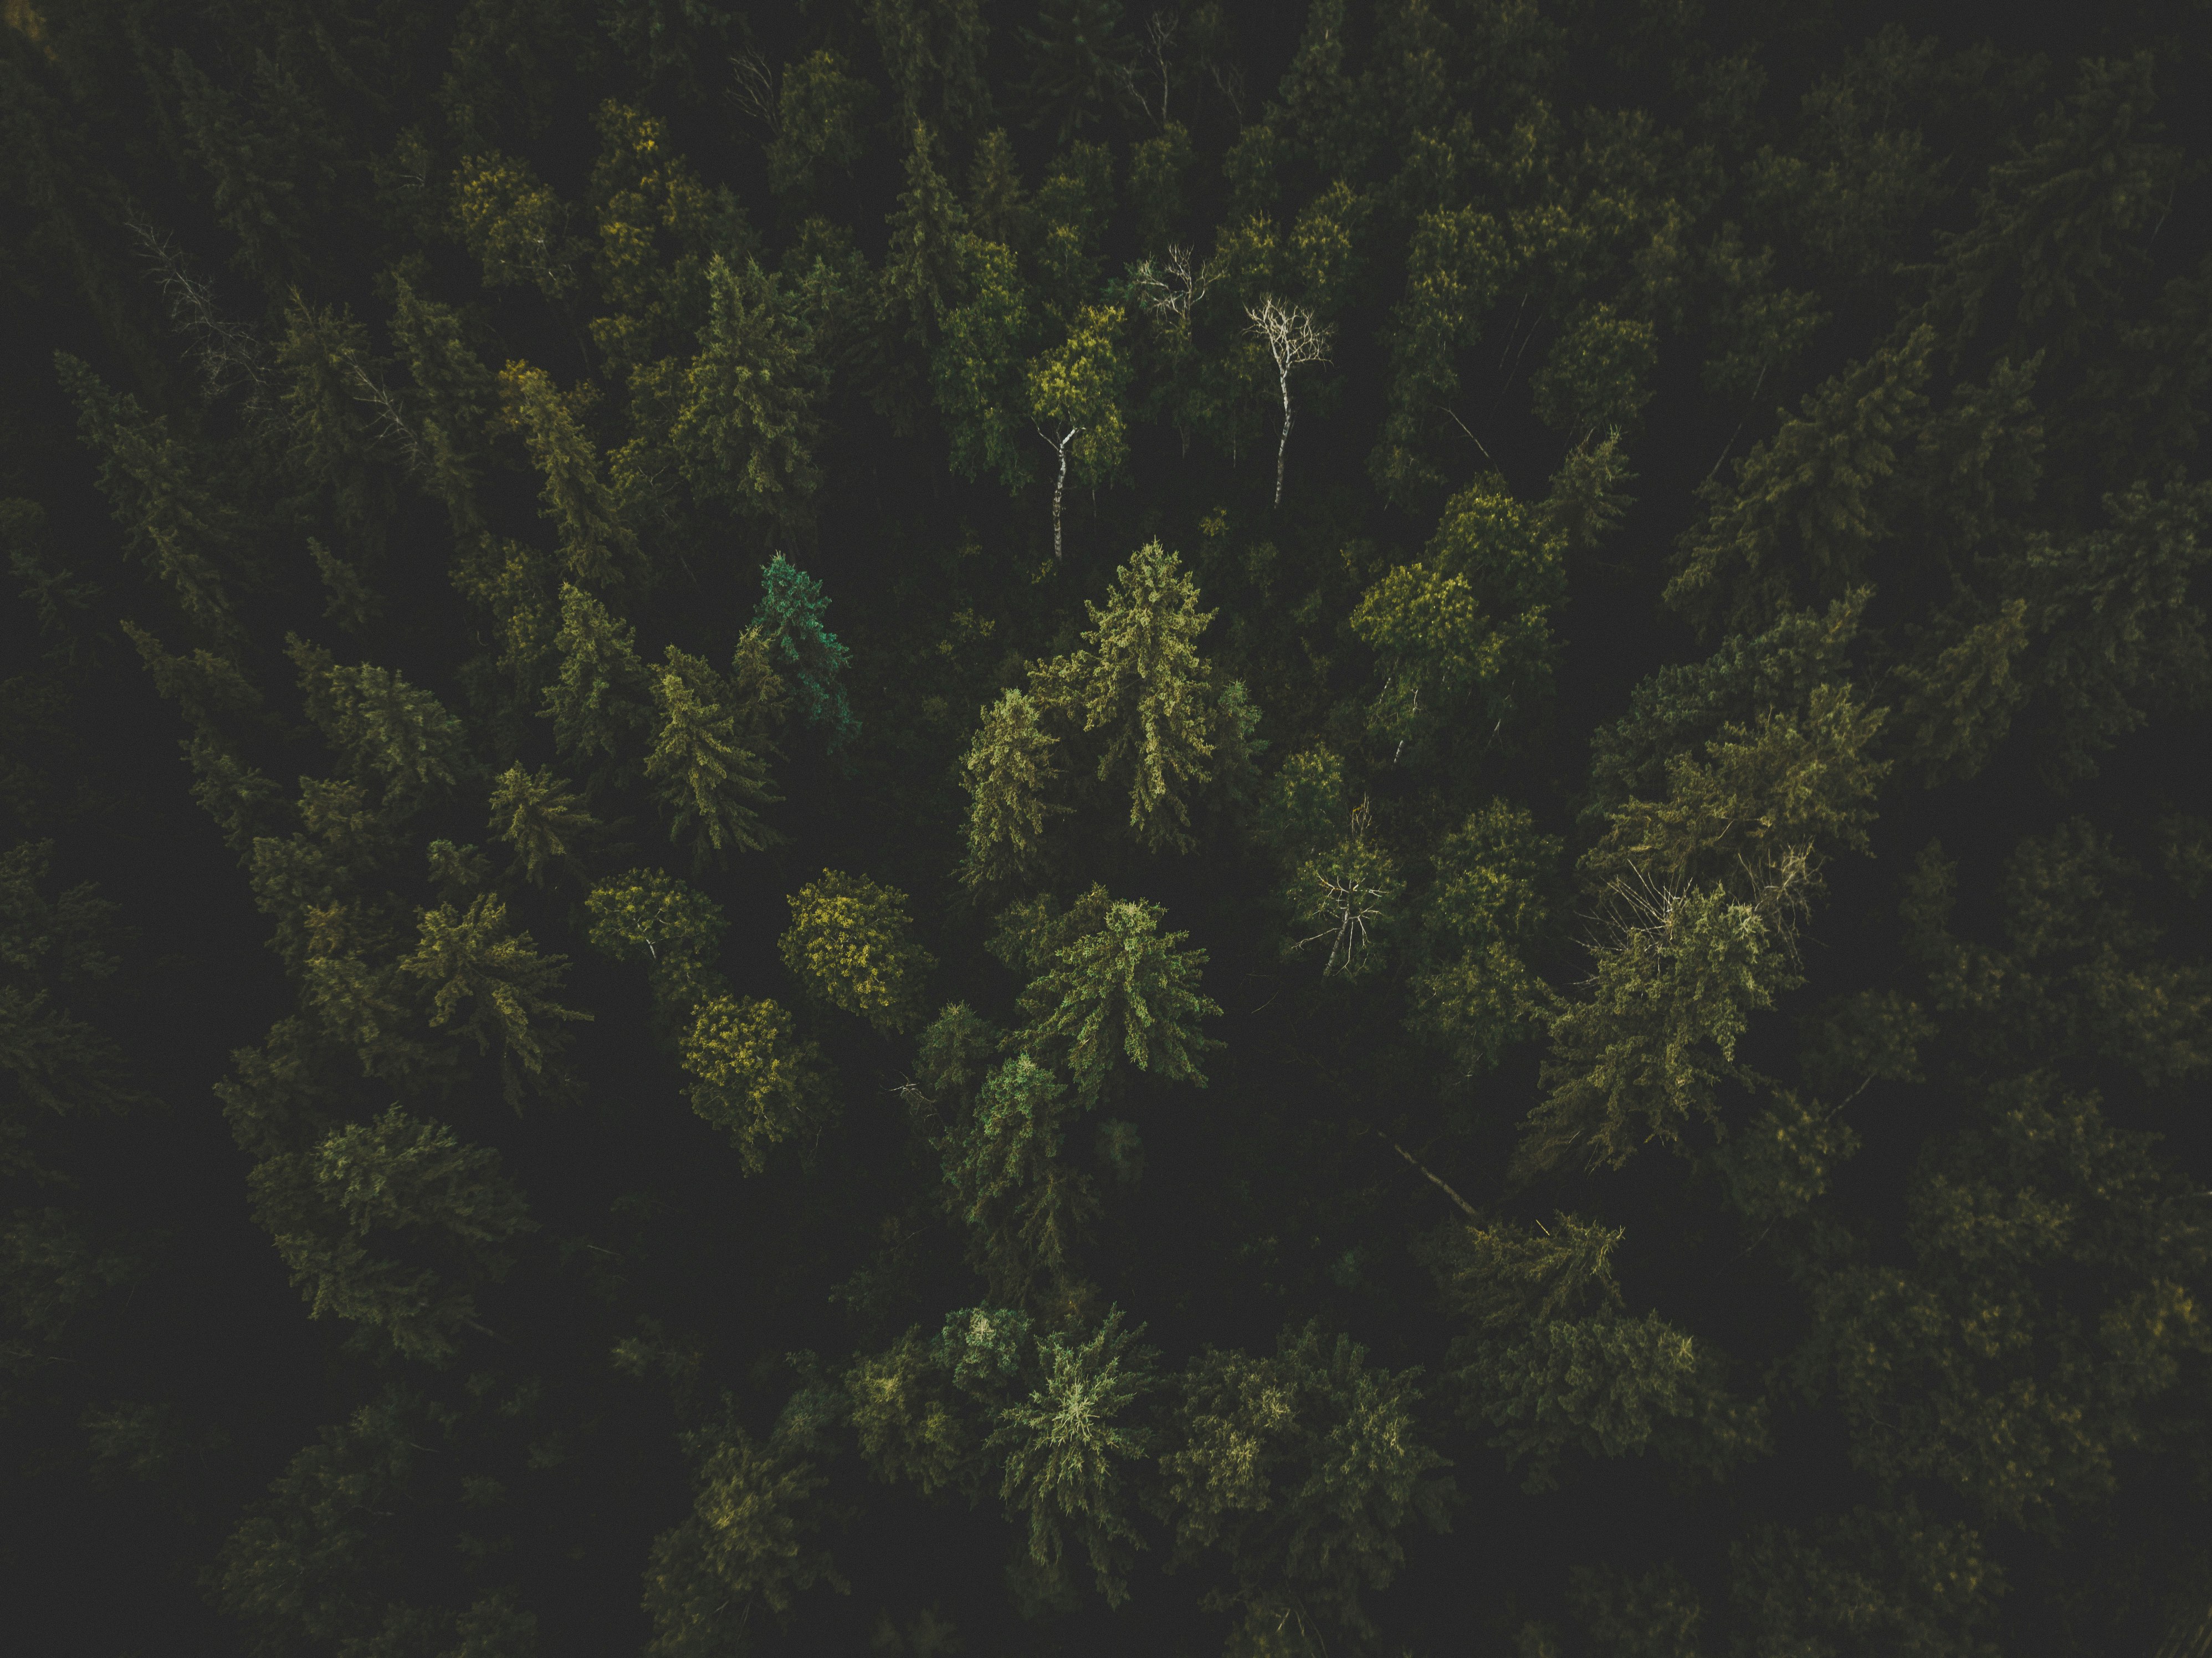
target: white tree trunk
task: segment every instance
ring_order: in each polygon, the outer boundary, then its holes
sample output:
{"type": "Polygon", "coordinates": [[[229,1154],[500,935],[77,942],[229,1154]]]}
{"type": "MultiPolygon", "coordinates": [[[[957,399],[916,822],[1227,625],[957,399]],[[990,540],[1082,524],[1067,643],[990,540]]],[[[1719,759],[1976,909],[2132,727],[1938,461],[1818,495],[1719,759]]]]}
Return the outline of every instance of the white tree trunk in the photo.
{"type": "Polygon", "coordinates": [[[1292,405],[1288,386],[1287,372],[1280,377],[1283,406],[1283,422],[1279,445],[1278,466],[1273,505],[1279,507],[1283,487],[1287,443],[1292,423],[1292,405]]]}

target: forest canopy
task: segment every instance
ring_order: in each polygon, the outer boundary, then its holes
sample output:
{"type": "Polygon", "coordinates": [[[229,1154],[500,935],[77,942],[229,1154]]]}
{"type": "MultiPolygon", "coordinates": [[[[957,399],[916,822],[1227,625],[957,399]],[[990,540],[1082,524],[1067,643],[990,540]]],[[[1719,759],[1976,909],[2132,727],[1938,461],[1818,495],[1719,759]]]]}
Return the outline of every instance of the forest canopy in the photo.
{"type": "Polygon", "coordinates": [[[2182,1653],[2212,1637],[2212,665],[2205,614],[2212,537],[2212,16],[2203,5],[1837,7],[1736,0],[1360,0],[1146,6],[1117,0],[8,0],[0,24],[0,1585],[23,1650],[448,1658],[836,1653],[1768,1658],[2182,1653]]]}

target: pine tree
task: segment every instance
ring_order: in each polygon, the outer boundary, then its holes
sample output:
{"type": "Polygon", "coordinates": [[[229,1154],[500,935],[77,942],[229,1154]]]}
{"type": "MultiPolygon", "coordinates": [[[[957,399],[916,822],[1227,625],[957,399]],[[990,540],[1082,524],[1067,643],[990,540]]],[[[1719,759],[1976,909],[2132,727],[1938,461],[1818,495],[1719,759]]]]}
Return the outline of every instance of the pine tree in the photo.
{"type": "Polygon", "coordinates": [[[1094,889],[1095,926],[1084,927],[1079,911],[1066,942],[1036,950],[1037,975],[1023,994],[1023,1008],[1030,1021],[1019,1038],[1027,1048],[1068,1066],[1085,1105],[1095,1104],[1115,1066],[1122,1061],[1165,1079],[1206,1086],[1198,1059],[1210,1044],[1196,1028],[1200,1018],[1219,1016],[1220,1007],[1197,989],[1206,952],[1181,947],[1189,934],[1159,932],[1163,908],[1140,901],[1112,902],[1094,889]]]}
{"type": "Polygon", "coordinates": [[[981,725],[963,760],[963,784],[970,797],[962,878],[970,889],[995,888],[1022,879],[1041,866],[1043,833],[1050,818],[1073,810],[1048,798],[1060,775],[1048,751],[1060,740],[1045,731],[1038,702],[1020,690],[1008,689],[995,704],[981,710],[981,725]]]}
{"type": "Polygon", "coordinates": [[[1000,1494],[1011,1514],[1025,1525],[1027,1546],[1014,1569],[1027,1594],[1040,1601],[1059,1598],[1069,1588],[1071,1543],[1081,1550],[1099,1592],[1112,1606],[1127,1598],[1127,1566],[1139,1540],[1132,1525],[1126,1463],[1143,1459],[1149,1450],[1147,1432],[1117,1420],[1157,1386],[1151,1367],[1157,1354],[1139,1342],[1144,1327],[1126,1328],[1115,1307],[1086,1339],[1054,1333],[1038,1343],[1042,1384],[1001,1412],[987,1448],[1005,1456],[1000,1494]]]}
{"type": "Polygon", "coordinates": [[[827,1553],[811,1540],[822,1521],[816,1494],[825,1482],[815,1465],[773,1434],[765,1444],[750,1436],[730,1412],[723,1420],[687,1433],[683,1442],[694,1467],[692,1512],[682,1523],[655,1539],[646,1576],[646,1606],[656,1631],[647,1649],[657,1658],[690,1658],[744,1650],[755,1608],[778,1618],[789,1616],[797,1595],[821,1582],[845,1588],[827,1553]]]}
{"type": "Polygon", "coordinates": [[[1047,665],[1034,677],[1041,692],[1072,717],[1079,711],[1084,732],[1105,732],[1097,777],[1127,788],[1130,801],[1129,826],[1139,842],[1150,848],[1192,847],[1191,807],[1202,788],[1218,780],[1227,785],[1249,768],[1254,717],[1238,684],[1222,685],[1197,652],[1195,641],[1214,615],[1197,610],[1198,589],[1174,555],[1153,542],[1140,549],[1117,572],[1105,606],[1085,605],[1093,624],[1083,635],[1085,649],[1047,665]]]}
{"type": "Polygon", "coordinates": [[[345,1318],[378,1333],[398,1354],[442,1363],[456,1356],[463,1330],[478,1328],[477,1293],[512,1269],[514,1240],[536,1228],[521,1193],[501,1174],[497,1153],[460,1143],[444,1125],[414,1118],[395,1104],[371,1122],[336,1129],[310,1151],[264,1159],[252,1169],[247,1182],[258,1220],[266,1228],[314,1315],[345,1318]],[[418,1265],[427,1252],[439,1265],[418,1265]]]}
{"type": "Polygon", "coordinates": [[[665,1014],[688,1021],[695,1008],[725,987],[714,965],[727,922],[720,907],[709,898],[658,870],[637,869],[594,886],[585,899],[590,943],[617,962],[647,961],[657,1005],[665,1014]]]}
{"type": "Polygon", "coordinates": [[[823,388],[799,322],[781,298],[775,281],[749,259],[739,270],[718,256],[707,270],[712,315],[687,374],[683,403],[668,439],[699,498],[787,523],[802,512],[820,481],[811,452],[820,431],[816,407],[823,388]]]}
{"type": "Polygon", "coordinates": [[[516,361],[501,372],[500,385],[507,422],[522,434],[543,480],[541,515],[553,520],[570,578],[599,586],[618,586],[642,580],[645,571],[635,534],[623,520],[617,500],[602,475],[599,452],[579,423],[574,412],[544,371],[516,361]]]}
{"type": "MultiPolygon", "coordinates": [[[[762,598],[752,620],[751,633],[765,648],[768,667],[775,674],[789,676],[794,697],[810,726],[827,726],[827,744],[833,753],[856,738],[860,726],[851,709],[842,677],[851,654],[823,622],[830,601],[821,583],[795,568],[779,552],[762,571],[762,598]]],[[[763,697],[775,695],[763,686],[763,697]]]]}
{"type": "Polygon", "coordinates": [[[921,344],[933,337],[946,311],[958,296],[959,269],[964,216],[948,184],[937,169],[933,157],[934,136],[926,123],[916,121],[908,131],[904,186],[890,221],[890,241],[881,275],[886,313],[902,318],[908,339],[921,344]]]}
{"type": "Polygon", "coordinates": [[[1181,1395],[1158,1458],[1163,1507],[1173,1516],[1178,1562],[1197,1563],[1218,1556],[1225,1582],[1206,1594],[1209,1608],[1243,1612],[1242,1629],[1231,1640],[1253,1651],[1316,1648],[1330,1638],[1369,1637],[1375,1628],[1361,1606],[1361,1591],[1387,1588],[1406,1559],[1395,1533],[1417,1515],[1442,1530],[1451,1483],[1431,1473],[1444,1462],[1419,1436],[1415,1375],[1369,1368],[1364,1349],[1344,1334],[1328,1340],[1317,1321],[1284,1330],[1271,1358],[1206,1349],[1176,1380],[1181,1395]]]}
{"type": "Polygon", "coordinates": [[[653,683],[659,729],[642,768],[669,815],[671,840],[691,844],[695,872],[730,849],[757,850],[768,843],[770,832],[760,821],[759,810],[781,799],[768,782],[765,758],[739,745],[730,687],[708,664],[671,646],[653,683]]]}

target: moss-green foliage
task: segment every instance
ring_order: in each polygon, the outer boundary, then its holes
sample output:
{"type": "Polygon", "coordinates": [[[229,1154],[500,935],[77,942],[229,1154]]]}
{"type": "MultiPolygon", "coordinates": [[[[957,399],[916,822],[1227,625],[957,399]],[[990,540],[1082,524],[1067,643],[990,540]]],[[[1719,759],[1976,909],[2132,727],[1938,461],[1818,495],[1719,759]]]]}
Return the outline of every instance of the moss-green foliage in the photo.
{"type": "Polygon", "coordinates": [[[1209,1605],[1243,1615],[1231,1649],[1263,1653],[1373,1633],[1360,1594],[1388,1587],[1406,1560],[1399,1533],[1415,1515],[1442,1530],[1451,1483],[1434,1474],[1443,1461],[1419,1436],[1416,1375],[1368,1366],[1364,1348],[1342,1333],[1329,1340],[1316,1321],[1284,1331],[1271,1357],[1206,1350],[1182,1373],[1171,1427],[1158,1456],[1163,1496],[1173,1519],[1178,1560],[1218,1562],[1221,1583],[1207,1592],[1209,1605]]]}
{"type": "Polygon", "coordinates": [[[1117,572],[1105,606],[1085,602],[1092,623],[1078,651],[1032,665],[1028,693],[1008,691],[988,710],[965,760],[971,802],[967,875],[974,887],[1003,884],[1037,868],[1046,821],[1067,805],[1048,798],[1060,770],[1051,749],[1066,740],[1096,756],[1095,780],[1127,796],[1129,834],[1146,849],[1194,847],[1193,808],[1207,799],[1239,799],[1250,777],[1257,716],[1240,683],[1227,680],[1197,651],[1196,641],[1213,616],[1197,609],[1199,590],[1177,556],[1154,542],[1139,550],[1117,572]]]}
{"type": "Polygon", "coordinates": [[[0,1576],[16,1644],[430,1658],[589,1652],[1509,1652],[1569,1657],[2178,1653],[2200,1633],[2212,1547],[2203,1084],[2212,1062],[2206,604],[2212,338],[2198,23],[2185,3],[1865,21],[1850,9],[1308,0],[1297,8],[918,0],[740,8],[724,0],[227,0],[220,6],[0,6],[0,1475],[20,1511],[0,1576]]]}
{"type": "Polygon", "coordinates": [[[1037,1343],[1038,1385],[1000,1410],[986,1448],[1004,1457],[1000,1495],[1024,1535],[1026,1547],[1015,1559],[1016,1582],[1041,1602],[1066,1594],[1083,1566],[1110,1606],[1128,1595],[1126,1575],[1140,1540],[1133,1527],[1133,1466],[1150,1454],[1147,1432],[1121,1419],[1158,1385],[1152,1368],[1157,1352],[1139,1342],[1143,1326],[1128,1327],[1116,1307],[1090,1333],[1048,1334],[1037,1343]]]}
{"type": "Polygon", "coordinates": [[[2118,1460],[2154,1432],[2166,1399],[2202,1366],[2209,1336],[2191,1290],[2207,1266],[2207,1238],[2145,1135],[2112,1124],[2094,1096],[2063,1091],[2048,1074],[2031,1073],[1992,1090],[1965,1127],[1930,1145],[1908,1189],[1910,1265],[1842,1264],[1819,1280],[1820,1334],[1803,1351],[1805,1381],[1834,1396],[1850,1427],[1853,1463],[1891,1490],[1911,1478],[1940,1481],[1990,1521],[2050,1529],[2062,1504],[2087,1502],[2114,1489],[2118,1460]]]}
{"type": "Polygon", "coordinates": [[[1206,952],[1183,947],[1188,932],[1160,932],[1164,908],[1140,901],[1111,902],[1096,888],[1087,902],[1031,947],[1037,972],[1021,998],[1029,1021],[1018,1040],[1070,1071],[1086,1104],[1096,1101],[1115,1068],[1123,1062],[1166,1080],[1206,1084],[1199,1060],[1209,1044],[1198,1023],[1222,1011],[1199,989],[1206,952]]]}
{"type": "Polygon", "coordinates": [[[413,1119],[395,1105],[372,1121],[334,1131],[309,1151],[261,1162],[248,1179],[251,1199],[315,1317],[336,1316],[374,1330],[401,1355],[441,1363],[454,1356],[462,1331],[477,1321],[475,1291],[483,1279],[496,1280],[513,1266],[513,1239],[535,1228],[522,1194],[501,1173],[496,1151],[463,1145],[445,1125],[413,1119]]]}
{"type": "Polygon", "coordinates": [[[934,402],[949,423],[952,467],[967,477],[994,475],[1011,494],[1031,481],[1038,459],[1020,374],[1033,342],[1030,300],[1013,251],[1000,243],[971,236],[963,246],[963,301],[945,317],[942,339],[932,360],[934,402]]]}
{"type": "Polygon", "coordinates": [[[667,440],[699,501],[787,523],[799,518],[820,481],[811,452],[818,437],[823,377],[808,347],[804,316],[794,315],[775,279],[749,258],[738,268],[718,255],[707,269],[711,313],[684,381],[680,404],[667,440]]]}
{"type": "MultiPolygon", "coordinates": [[[[1710,888],[1622,889],[1613,937],[1598,948],[1591,993],[1557,1011],[1551,1020],[1552,1048],[1543,1072],[1547,1093],[1530,1115],[1519,1154],[1520,1166],[1534,1170],[1577,1156],[1619,1168],[1650,1139],[1678,1145],[1690,1124],[1717,1121],[1722,1084],[1745,1077],[1735,1054],[1753,1012],[1771,1006],[1778,994],[1801,981],[1771,908],[1735,899],[1718,884],[1710,888]]],[[[1788,902],[1778,890],[1773,905],[1788,902]]]]}
{"type": "Polygon", "coordinates": [[[776,1619],[788,1616],[797,1595],[822,1581],[842,1588],[827,1551],[814,1540],[821,1521],[811,1503],[824,1480],[811,1463],[774,1436],[762,1443],[732,1418],[684,1435],[684,1448],[694,1466],[692,1513],[654,1540],[646,1574],[646,1606],[655,1631],[647,1650],[656,1655],[714,1655],[742,1650],[744,1632],[757,1611],[776,1619]]]}
{"type": "Polygon", "coordinates": [[[1460,1412],[1495,1430],[1490,1440],[1515,1465],[1526,1463],[1523,1488],[1540,1491],[1556,1485],[1560,1456],[1570,1448],[1591,1458],[1650,1455],[1716,1476],[1771,1447],[1764,1403],[1735,1400],[1723,1385],[1721,1360],[1712,1349],[1652,1312],[1630,1316],[1611,1265],[1624,1231],[1562,1213],[1553,1227],[1482,1219],[1450,1230],[1433,1249],[1432,1261],[1447,1306],[1469,1326],[1454,1344],[1452,1382],[1460,1412]]]}
{"type": "Polygon", "coordinates": [[[1465,489],[1447,506],[1423,562],[1392,569],[1364,594],[1350,621],[1353,631],[1376,653],[1387,684],[1370,712],[1370,728],[1382,740],[1400,745],[1426,735],[1441,722],[1456,722],[1474,699],[1496,724],[1510,709],[1541,698],[1548,686],[1553,648],[1549,615],[1565,596],[1559,546],[1494,477],[1465,489]]]}
{"type": "Polygon", "coordinates": [[[576,853],[600,826],[573,789],[547,767],[528,774],[518,762],[495,780],[491,798],[490,830],[512,847],[517,865],[527,880],[542,884],[556,872],[570,872],[579,866],[576,853]]]}
{"type": "Polygon", "coordinates": [[[588,1019],[589,1014],[562,1007],[550,999],[562,982],[565,958],[538,953],[529,933],[513,932],[500,900],[480,893],[463,912],[447,902],[420,914],[418,946],[401,964],[401,970],[424,980],[430,993],[432,1025],[450,1027],[474,1039],[481,1053],[497,1042],[509,1102],[520,1102],[523,1077],[540,1078],[558,1043],[558,1023],[588,1019]]]}
{"type": "Polygon", "coordinates": [[[1051,816],[1068,813],[1073,808],[1047,798],[1060,774],[1050,751],[1060,740],[1045,729],[1037,701],[1018,689],[1008,689],[995,703],[981,710],[981,723],[963,761],[963,783],[970,797],[963,877],[971,889],[1006,885],[1035,871],[1042,863],[1043,834],[1051,816]]]}
{"type": "Polygon", "coordinates": [[[744,745],[735,692],[708,663],[671,646],[651,681],[658,727],[642,769],[668,819],[670,840],[691,847],[695,872],[732,851],[761,849],[771,834],[759,817],[760,810],[781,799],[768,781],[765,756],[744,745]]]}
{"type": "Polygon", "coordinates": [[[775,99],[775,139],[768,150],[771,184],[780,194],[810,194],[819,185],[847,171],[865,154],[866,145],[861,128],[874,94],[874,87],[848,74],[842,58],[833,50],[823,49],[784,66],[775,99]]]}
{"type": "Polygon", "coordinates": [[[1085,1224],[1099,1208],[1091,1181],[1061,1156],[1072,1105],[1066,1087],[1027,1054],[1018,1054],[991,1071],[944,1142],[944,1176],[949,1208],[969,1230],[970,1249],[995,1297],[1017,1304],[1047,1296],[1066,1297],[1079,1288],[1074,1257],[1085,1224]]]}
{"type": "Polygon", "coordinates": [[[1528,814],[1495,799],[1444,840],[1435,854],[1437,878],[1428,893],[1422,936],[1428,963],[1412,983],[1412,1017],[1417,1027],[1446,1046],[1469,1074],[1494,1066],[1507,1046],[1529,1034],[1553,1004],[1556,995],[1528,963],[1528,957],[1547,924],[1544,890],[1561,849],[1557,838],[1539,835],[1528,814]]]}

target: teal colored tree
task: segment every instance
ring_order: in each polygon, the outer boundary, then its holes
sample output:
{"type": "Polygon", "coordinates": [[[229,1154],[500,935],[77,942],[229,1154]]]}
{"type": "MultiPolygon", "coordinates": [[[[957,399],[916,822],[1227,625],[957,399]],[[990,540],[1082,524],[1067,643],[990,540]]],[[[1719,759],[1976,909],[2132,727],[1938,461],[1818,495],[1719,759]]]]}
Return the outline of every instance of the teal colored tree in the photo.
{"type": "Polygon", "coordinates": [[[823,623],[830,601],[823,586],[777,553],[763,572],[763,598],[751,623],[769,642],[771,660],[790,682],[793,695],[808,726],[828,726],[828,750],[838,753],[859,733],[859,721],[853,713],[841,677],[850,652],[823,623]]]}

